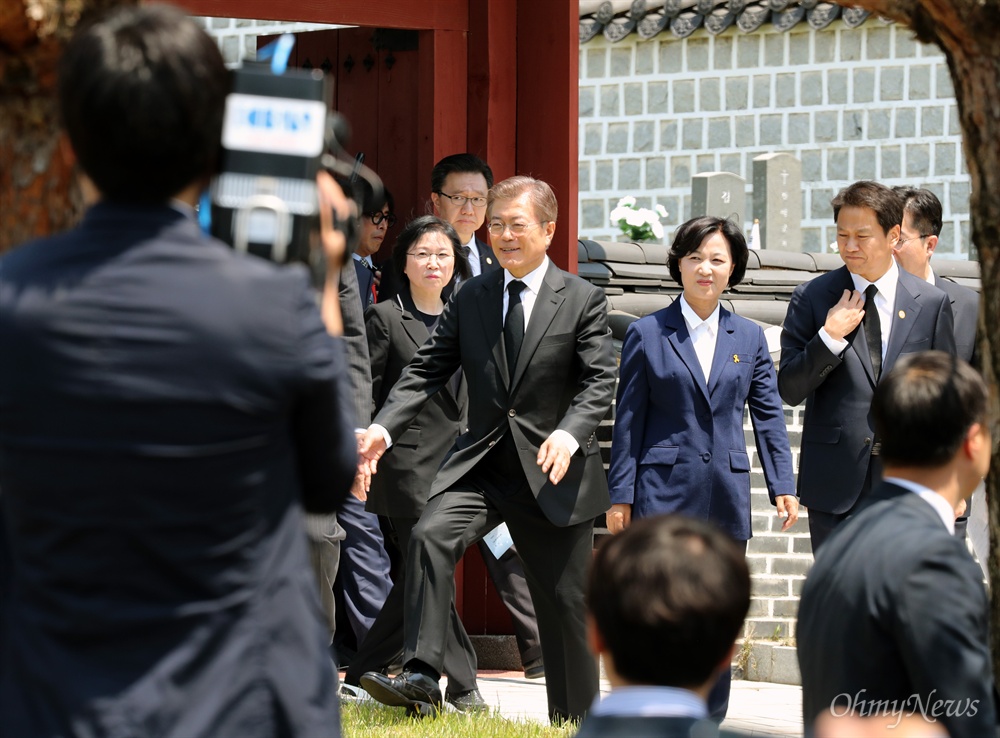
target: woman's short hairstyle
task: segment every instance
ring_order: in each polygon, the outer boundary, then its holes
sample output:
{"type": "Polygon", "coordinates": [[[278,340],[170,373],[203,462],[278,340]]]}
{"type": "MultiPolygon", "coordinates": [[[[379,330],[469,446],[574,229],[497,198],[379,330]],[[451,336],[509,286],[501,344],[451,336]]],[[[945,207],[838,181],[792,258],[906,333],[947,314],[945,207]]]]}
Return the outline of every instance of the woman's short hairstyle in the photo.
{"type": "Polygon", "coordinates": [[[667,263],[671,276],[678,284],[682,284],[680,268],[679,264],[681,259],[699,248],[704,241],[714,233],[721,233],[728,243],[731,257],[734,267],[728,283],[729,288],[738,285],[745,275],[748,258],[748,249],[746,240],[740,228],[730,220],[713,216],[702,216],[687,221],[678,228],[668,254],[667,263]]]}
{"type": "Polygon", "coordinates": [[[434,233],[443,234],[450,242],[455,259],[452,283],[456,277],[467,280],[471,275],[469,264],[456,231],[449,223],[433,215],[425,215],[417,218],[409,222],[400,233],[392,252],[391,263],[400,284],[408,284],[408,278],[405,273],[407,253],[426,235],[434,233]]]}

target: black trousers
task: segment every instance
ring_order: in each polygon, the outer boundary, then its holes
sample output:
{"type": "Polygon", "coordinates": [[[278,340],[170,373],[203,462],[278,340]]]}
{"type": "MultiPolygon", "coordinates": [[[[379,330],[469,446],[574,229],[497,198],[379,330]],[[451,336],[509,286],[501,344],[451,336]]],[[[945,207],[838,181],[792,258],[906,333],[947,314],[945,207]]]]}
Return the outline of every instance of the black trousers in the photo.
{"type": "MultiPolygon", "coordinates": [[[[373,624],[346,672],[344,681],[347,685],[359,686],[361,676],[368,671],[381,671],[403,650],[406,618],[404,607],[404,595],[408,571],[408,550],[413,529],[418,522],[418,518],[403,518],[391,517],[391,521],[398,538],[403,564],[381,611],[373,624]]],[[[476,656],[472,645],[455,609],[454,592],[448,608],[448,625],[445,635],[444,651],[441,664],[434,666],[449,676],[449,693],[459,693],[476,688],[476,656]]]]}
{"type": "Polygon", "coordinates": [[[822,545],[840,524],[847,520],[869,495],[874,484],[878,484],[882,478],[882,465],[878,456],[871,456],[868,468],[861,492],[854,504],[850,509],[842,513],[830,513],[811,509],[807,510],[812,551],[814,557],[822,545]]]}
{"type": "Polygon", "coordinates": [[[593,549],[593,520],[567,527],[557,527],[546,518],[532,494],[512,444],[506,435],[476,468],[451,489],[431,499],[412,534],[407,555],[405,644],[404,660],[417,659],[443,672],[450,620],[449,614],[455,591],[454,570],[464,551],[502,521],[507,523],[523,564],[526,578],[535,606],[546,675],[546,686],[550,719],[582,719],[598,691],[598,665],[589,651],[586,637],[584,591],[586,575],[593,549]]]}

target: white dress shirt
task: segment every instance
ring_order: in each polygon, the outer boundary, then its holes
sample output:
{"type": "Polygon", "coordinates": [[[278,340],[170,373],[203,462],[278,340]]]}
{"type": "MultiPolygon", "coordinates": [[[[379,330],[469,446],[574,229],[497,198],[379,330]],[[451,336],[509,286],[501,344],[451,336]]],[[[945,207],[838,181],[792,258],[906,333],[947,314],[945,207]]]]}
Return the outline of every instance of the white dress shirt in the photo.
{"type": "MultiPolygon", "coordinates": [[[[882,359],[884,364],[894,313],[895,297],[898,284],[899,269],[894,259],[891,259],[889,268],[884,275],[874,282],[878,291],[874,299],[875,304],[880,320],[882,359]]],[[[819,333],[821,339],[831,352],[839,356],[849,346],[846,339],[836,340],[829,335],[825,327],[821,327],[819,333]]],[[[873,283],[858,275],[851,274],[854,288],[863,295],[868,286],[873,283]]]]}
{"type": "Polygon", "coordinates": [[[944,497],[930,489],[915,482],[895,477],[886,477],[883,481],[903,487],[917,495],[931,506],[941,519],[950,534],[954,535],[955,529],[955,511],[944,497]]]}
{"type": "Polygon", "coordinates": [[[682,313],[694,346],[707,385],[710,375],[717,342],[719,324],[720,308],[718,304],[709,317],[703,320],[695,312],[687,302],[682,295],[680,299],[682,313]]]}
{"type": "Polygon", "coordinates": [[[479,251],[476,243],[475,234],[473,234],[468,242],[462,245],[464,249],[469,265],[472,278],[482,274],[482,268],[479,251]]]}

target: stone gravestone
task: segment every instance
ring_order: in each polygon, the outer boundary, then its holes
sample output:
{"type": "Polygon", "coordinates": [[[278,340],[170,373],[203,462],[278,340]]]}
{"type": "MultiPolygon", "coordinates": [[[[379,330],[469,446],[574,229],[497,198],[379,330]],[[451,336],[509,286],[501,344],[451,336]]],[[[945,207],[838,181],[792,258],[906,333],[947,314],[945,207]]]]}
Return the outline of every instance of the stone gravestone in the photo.
{"type": "Polygon", "coordinates": [[[732,219],[742,231],[746,212],[745,180],[736,174],[725,172],[696,173],[692,178],[691,218],[707,215],[732,219]]]}
{"type": "Polygon", "coordinates": [[[789,153],[771,153],[755,157],[753,161],[753,194],[754,216],[760,220],[761,249],[802,252],[801,224],[802,212],[801,162],[789,153]]]}

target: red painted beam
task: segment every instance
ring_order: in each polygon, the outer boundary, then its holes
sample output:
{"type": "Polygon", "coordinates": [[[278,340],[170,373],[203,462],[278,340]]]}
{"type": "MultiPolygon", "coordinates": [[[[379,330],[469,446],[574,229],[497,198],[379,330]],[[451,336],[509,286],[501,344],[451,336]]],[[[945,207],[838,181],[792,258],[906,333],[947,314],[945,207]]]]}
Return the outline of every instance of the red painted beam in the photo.
{"type": "Polygon", "coordinates": [[[418,132],[417,157],[418,189],[429,201],[430,193],[430,174],[434,164],[444,156],[465,151],[467,136],[468,85],[467,78],[468,35],[465,31],[436,30],[420,32],[420,59],[418,105],[415,120],[418,132]]]}
{"type": "Polygon", "coordinates": [[[517,172],[545,180],[552,186],[559,204],[558,225],[548,255],[562,268],[575,273],[577,269],[578,207],[578,70],[579,48],[578,31],[579,11],[576,3],[542,2],[535,0],[517,0],[517,172]]]}
{"type": "Polygon", "coordinates": [[[462,30],[468,30],[469,0],[338,0],[334,3],[327,0],[298,0],[293,3],[274,0],[172,0],[175,4],[193,15],[216,17],[325,23],[388,28],[462,30]]]}

